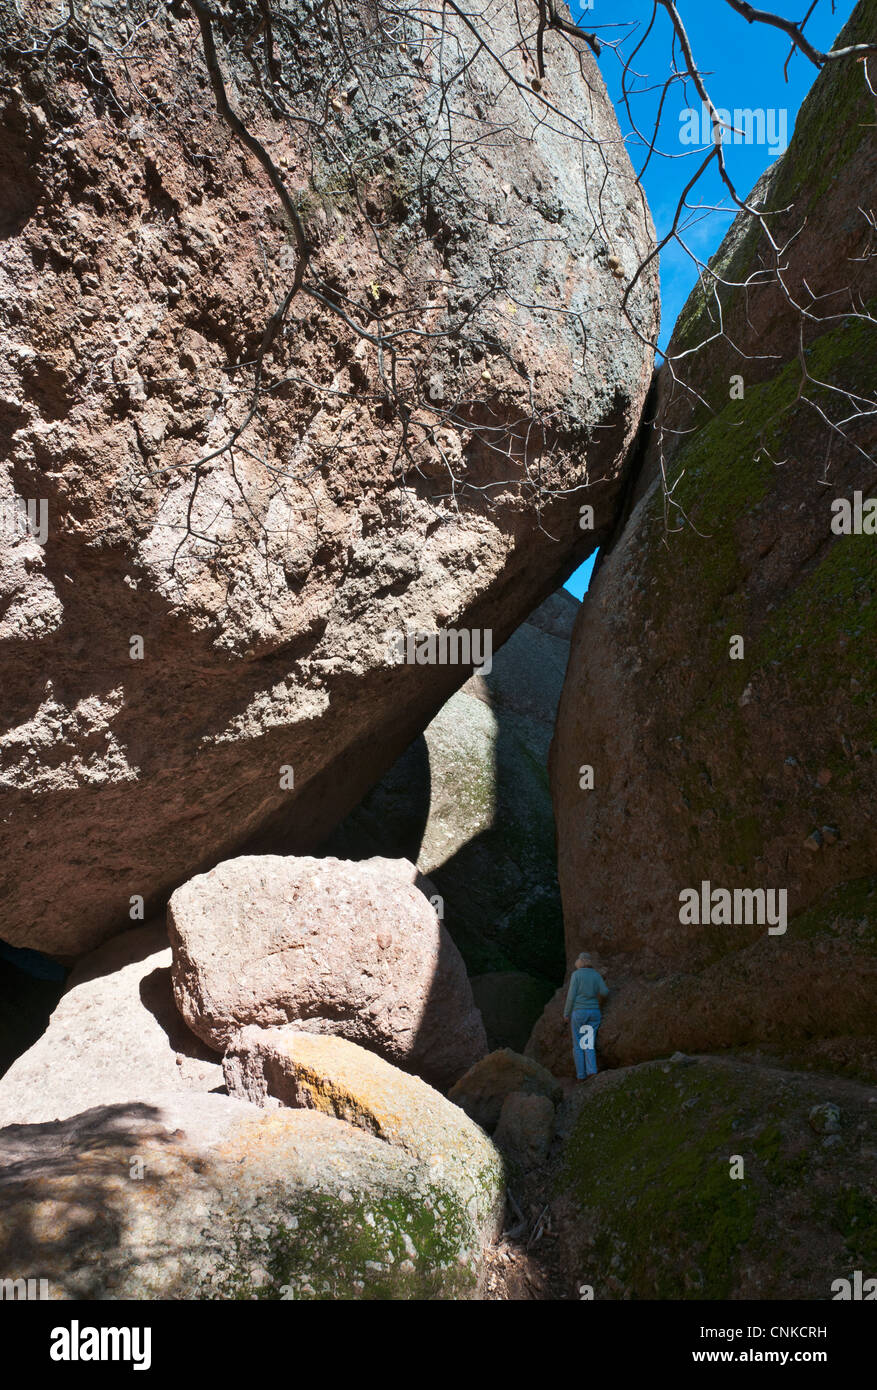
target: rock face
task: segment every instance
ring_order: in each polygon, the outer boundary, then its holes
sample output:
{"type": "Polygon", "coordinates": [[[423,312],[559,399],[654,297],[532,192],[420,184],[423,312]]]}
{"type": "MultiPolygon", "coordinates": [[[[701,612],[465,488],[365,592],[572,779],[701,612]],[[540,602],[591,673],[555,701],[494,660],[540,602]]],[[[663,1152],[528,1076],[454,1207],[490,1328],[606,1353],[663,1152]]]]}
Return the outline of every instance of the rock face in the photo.
{"type": "Polygon", "coordinates": [[[562,911],[556,873],[555,828],[547,772],[548,753],[569,653],[569,640],[580,603],[561,589],[537,608],[495,656],[490,674],[473,676],[442,708],[423,733],[325,843],[324,852],[352,859],[375,855],[406,856],[428,877],[442,898],[445,923],[485,998],[489,999],[494,1043],[521,1047],[564,966],[562,911]]]}
{"type": "Polygon", "coordinates": [[[273,1099],[286,1106],[320,1111],[364,1130],[418,1159],[433,1178],[449,1183],[477,1229],[498,1235],[502,1216],[500,1169],[496,1150],[479,1127],[455,1105],[416,1077],[408,1076],[370,1052],[339,1037],[302,1033],[291,1027],[268,1029],[248,1027],[236,1035],[222,1063],[230,1095],[263,1106],[273,1099]]]}
{"type": "Polygon", "coordinates": [[[566,1139],[556,1181],[552,1228],[558,1233],[557,1262],[567,1270],[567,1287],[558,1296],[578,1296],[583,1283],[591,1286],[594,1299],[753,1299],[828,1300],[836,1294],[835,1281],[873,1267],[877,1122],[872,1088],[851,1082],[704,1056],[690,1064],[648,1063],[599,1075],[575,1096],[581,1107],[566,1139]],[[813,1107],[841,1112],[838,1132],[822,1137],[808,1122],[813,1107]]]}
{"type": "Polygon", "coordinates": [[[502,1166],[497,1154],[484,1177],[481,1204],[396,1144],[315,1110],[264,1110],[227,1096],[173,1094],[144,1097],[140,1103],[99,1107],[59,1123],[7,1128],[0,1132],[0,1193],[5,1211],[0,1246],[0,1278],[14,1278],[38,1268],[55,1298],[174,1299],[383,1299],[462,1298],[477,1293],[484,1245],[494,1233],[502,1202],[502,1166]]]}
{"type": "MultiPolygon", "coordinates": [[[[688,300],[669,350],[682,353],[716,332],[714,289],[722,303],[726,333],[677,365],[690,390],[674,389],[665,375],[658,432],[646,468],[646,490],[587,595],[575,632],[551,759],[568,960],[584,947],[599,949],[614,991],[598,1038],[606,1060],[619,1064],[686,1050],[752,1044],[816,1049],[874,1034],[877,813],[876,715],[877,541],[872,534],[836,534],[834,500],[874,496],[875,417],[865,409],[872,390],[877,331],[860,313],[877,291],[877,265],[860,192],[877,178],[873,112],[860,63],[826,66],[801,110],[791,146],[751,194],[766,210],[792,208],[770,219],[773,237],[788,253],[784,292],[764,275],[776,260],[758,224],[738,219],[712,264],[715,273],[747,289],[710,285],[688,300]],[[732,922],[685,920],[682,892],[774,889],[786,895],[787,930],[772,933],[742,901],[732,922]],[[658,464],[661,449],[672,493],[670,534],[666,534],[658,464]],[[580,767],[593,765],[594,789],[581,790],[580,767]],[[800,343],[809,378],[801,389],[800,343]],[[791,300],[809,310],[804,325],[791,300]]],[[[565,1072],[571,1069],[568,1043],[555,1006],[533,1040],[534,1055],[565,1072]]],[[[877,4],[860,4],[842,42],[874,35],[877,4]]]]}
{"type": "Polygon", "coordinates": [[[223,1087],[222,1067],[214,1053],[186,1027],[175,1006],[171,982],[171,951],[163,924],[152,924],[123,933],[78,962],[42,1036],[15,1061],[0,1081],[0,1127],[12,1124],[33,1124],[67,1118],[94,1107],[139,1101],[143,1095],[176,1090],[209,1091],[223,1087]]]}
{"type": "Polygon", "coordinates": [[[489,1047],[493,1050],[506,1046],[517,1052],[522,1052],[552,992],[549,984],[524,972],[492,972],[470,978],[474,999],[483,1019],[489,1047]]]}
{"type": "Polygon", "coordinates": [[[243,856],[196,877],[173,894],[168,909],[168,927],[173,953],[173,989],[178,1008],[190,1029],[217,1051],[224,1051],[235,1032],[252,1023],[266,1028],[293,1021],[301,1031],[336,1034],[370,1048],[389,1060],[446,1087],[487,1051],[486,1038],[460,956],[425,896],[413,885],[418,873],[408,861],[370,860],[357,865],[336,860],[272,856],[243,856]]]}
{"type": "Polygon", "coordinates": [[[448,1099],[458,1105],[487,1132],[492,1132],[497,1126],[505,1100],[511,1094],[546,1096],[556,1105],[561,1099],[561,1087],[553,1075],[534,1061],[505,1048],[491,1053],[473,1066],[450,1090],[448,1099]]]}
{"type": "MultiPolygon", "coordinates": [[[[423,728],[472,668],[395,663],[389,635],[406,630],[490,629],[495,648],[609,531],[651,370],[650,354],[621,311],[625,279],[651,243],[652,229],[594,59],[549,31],[543,91],[532,90],[532,59],[518,40],[514,6],[484,6],[492,47],[514,64],[515,84],[449,11],[439,36],[403,4],[407,43],[388,45],[370,10],[284,5],[267,37],[256,0],[223,23],[211,76],[190,9],[93,0],[84,64],[82,26],[46,0],[33,0],[25,19],[7,5],[0,22],[8,71],[3,100],[0,404],[1,500],[0,605],[3,936],[12,943],[75,956],[127,925],[133,894],[157,911],[175,885],[248,844],[299,852],[315,847],[423,728]],[[252,137],[246,145],[217,113],[215,85],[224,80],[227,101],[252,137]],[[438,75],[450,66],[465,73],[454,93],[455,138],[438,75]],[[137,28],[135,67],[115,57],[126,36],[137,28]],[[581,504],[594,505],[594,531],[579,528],[581,504]],[[540,119],[559,100],[572,117],[540,119]],[[301,279],[282,321],[275,313],[301,279]]],[[[655,276],[641,280],[630,306],[635,326],[651,336],[656,320],[655,276]]]]}

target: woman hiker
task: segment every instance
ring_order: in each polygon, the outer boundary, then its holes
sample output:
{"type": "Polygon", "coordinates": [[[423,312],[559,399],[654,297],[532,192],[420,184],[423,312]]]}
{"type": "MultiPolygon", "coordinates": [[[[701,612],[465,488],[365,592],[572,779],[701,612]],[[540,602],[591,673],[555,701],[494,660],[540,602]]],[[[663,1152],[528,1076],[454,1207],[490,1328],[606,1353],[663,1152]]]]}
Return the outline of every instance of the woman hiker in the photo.
{"type": "Polygon", "coordinates": [[[591,954],[584,952],[577,957],[571,978],[564,1011],[564,1021],[571,1017],[572,1025],[573,1050],[577,1081],[583,1081],[597,1072],[595,1049],[596,1032],[601,1022],[600,1000],[608,996],[609,990],[599,972],[591,966],[591,954]]]}

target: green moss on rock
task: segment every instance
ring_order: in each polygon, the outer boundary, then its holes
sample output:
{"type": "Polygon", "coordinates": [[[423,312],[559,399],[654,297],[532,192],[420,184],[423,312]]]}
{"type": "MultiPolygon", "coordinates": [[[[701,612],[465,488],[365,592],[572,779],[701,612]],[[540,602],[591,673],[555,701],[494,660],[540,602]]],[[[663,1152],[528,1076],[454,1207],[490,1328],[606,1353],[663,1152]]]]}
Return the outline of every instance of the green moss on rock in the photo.
{"type": "Polygon", "coordinates": [[[567,1142],[557,1187],[569,1210],[581,1214],[576,1237],[568,1239],[567,1250],[579,1277],[592,1285],[598,1298],[721,1299],[741,1297],[828,1297],[831,1279],[845,1275],[850,1260],[874,1258],[874,1170],[861,1146],[874,1138],[875,1121],[865,1088],[847,1086],[841,1100],[841,1139],[828,1145],[807,1123],[812,1104],[832,1097],[824,1079],[704,1058],[685,1065],[654,1061],[610,1075],[586,1098],[567,1142]],[[734,1155],[743,1159],[743,1177],[731,1178],[734,1155]]]}
{"type": "Polygon", "coordinates": [[[459,1259],[471,1233],[465,1211],[455,1210],[454,1197],[437,1187],[426,1194],[392,1194],[365,1202],[360,1198],[345,1202],[332,1193],[313,1193],[298,1203],[287,1221],[275,1221],[266,1228],[251,1217],[239,1223],[233,1240],[225,1243],[226,1257],[200,1292],[201,1298],[231,1300],[366,1300],[453,1299],[470,1297],[476,1285],[475,1263],[459,1259]]]}

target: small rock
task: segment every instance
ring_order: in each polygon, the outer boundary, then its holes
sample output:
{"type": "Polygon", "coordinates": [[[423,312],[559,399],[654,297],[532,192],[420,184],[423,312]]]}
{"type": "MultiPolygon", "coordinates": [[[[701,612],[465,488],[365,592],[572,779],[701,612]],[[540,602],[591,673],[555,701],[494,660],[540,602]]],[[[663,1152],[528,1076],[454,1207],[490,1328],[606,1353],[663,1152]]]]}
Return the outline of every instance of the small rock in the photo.
{"type": "Polygon", "coordinates": [[[825,1135],[835,1135],[839,1133],[841,1116],[840,1108],[835,1104],[830,1102],[826,1102],[811,1108],[808,1118],[811,1128],[817,1133],[825,1135]]]}
{"type": "Polygon", "coordinates": [[[250,1024],[270,1028],[297,1021],[303,1032],[332,1032],[367,1046],[390,1062],[402,1064],[434,1083],[448,1086],[487,1052],[486,1036],[459,952],[417,882],[417,869],[407,861],[374,858],[354,863],[337,859],[270,855],[240,856],[191,879],[171,896],[167,917],[173,955],[173,984],[177,1007],[193,1032],[216,1051],[225,1051],[234,1033],[250,1024]],[[387,950],[377,947],[378,935],[390,939],[387,950]]]}
{"type": "Polygon", "coordinates": [[[554,1106],[549,1096],[513,1092],[505,1097],[494,1137],[497,1147],[526,1171],[538,1166],[546,1160],[555,1129],[554,1106]]]}
{"type": "Polygon", "coordinates": [[[448,1099],[460,1106],[472,1119],[489,1133],[493,1131],[499,1120],[505,1099],[510,1094],[521,1093],[547,1096],[554,1105],[562,1098],[562,1089],[554,1076],[546,1069],[531,1059],[505,1048],[490,1053],[478,1062],[449,1090],[448,1099]]]}

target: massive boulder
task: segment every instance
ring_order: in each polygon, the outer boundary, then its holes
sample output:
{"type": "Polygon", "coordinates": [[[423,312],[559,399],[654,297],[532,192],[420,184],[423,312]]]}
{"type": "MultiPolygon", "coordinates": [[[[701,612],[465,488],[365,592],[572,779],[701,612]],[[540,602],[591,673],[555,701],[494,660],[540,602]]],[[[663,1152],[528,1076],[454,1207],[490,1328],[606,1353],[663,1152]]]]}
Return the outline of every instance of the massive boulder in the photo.
{"type": "MultiPolygon", "coordinates": [[[[875,496],[873,454],[877,431],[872,396],[877,330],[865,307],[875,302],[877,260],[862,190],[876,185],[877,157],[872,102],[861,63],[827,64],[801,109],[792,143],[750,196],[765,214],[783,268],[760,222],[741,214],[684,310],[669,348],[675,367],[663,373],[660,410],[640,498],[620,539],[598,571],[577,623],[551,758],[568,960],[584,947],[599,949],[613,993],[598,1040],[607,1061],[633,1062],[675,1051],[760,1044],[811,1054],[868,1049],[874,1032],[877,811],[875,724],[877,625],[877,536],[836,533],[834,500],[875,496]],[[786,895],[787,929],[761,921],[741,898],[734,923],[691,920],[681,893],[773,889],[786,895]],[[580,770],[593,766],[593,790],[580,770]]],[[[557,998],[531,1041],[534,1055],[560,1070],[573,1065],[557,998]]],[[[841,43],[874,37],[877,3],[860,4],[841,43]]]]}
{"type": "Polygon", "coordinates": [[[486,1037],[461,957],[425,895],[415,886],[416,870],[406,861],[370,860],[357,864],[307,857],[241,856],[194,878],[173,894],[168,909],[168,926],[173,954],[173,990],[179,1011],[192,1031],[217,1051],[224,1052],[236,1032],[250,1024],[268,1027],[292,1022],[302,1031],[339,1034],[440,1085],[450,1085],[487,1051],[486,1037]]]}
{"type": "Polygon", "coordinates": [[[134,897],[151,914],[184,879],[249,843],[300,852],[317,846],[470,673],[467,665],[398,664],[389,636],[405,630],[490,629],[495,648],[610,530],[648,381],[657,312],[654,263],[623,310],[624,285],[653,240],[650,220],[591,51],[550,29],[544,40],[546,78],[538,82],[518,6],[483,4],[432,26],[414,5],[393,5],[392,22],[406,38],[388,45],[377,8],[284,4],[267,27],[257,0],[237,5],[206,38],[189,6],[95,0],[86,19],[40,0],[2,8],[3,96],[0,405],[0,629],[3,809],[0,878],[5,940],[65,956],[87,951],[128,923],[134,897]],[[580,527],[582,504],[594,506],[593,529],[580,527]],[[441,77],[459,71],[450,104],[441,77]]]}
{"type": "Polygon", "coordinates": [[[316,1110],[265,1110],[231,1097],[176,1093],[143,1096],[140,1102],[102,1106],[58,1123],[10,1127],[0,1131],[0,1197],[5,1212],[0,1240],[0,1278],[13,1279],[37,1272],[49,1282],[49,1297],[67,1299],[376,1299],[465,1298],[478,1293],[486,1246],[497,1233],[503,1194],[502,1161],[482,1135],[479,1193],[456,1185],[457,1174],[430,1164],[400,1145],[316,1110]]]}
{"type": "Polygon", "coordinates": [[[210,1091],[224,1087],[220,1058],[187,1028],[175,1005],[171,982],[171,951],[163,923],[151,923],[119,935],[79,961],[42,1035],[14,1061],[0,1081],[0,1125],[33,1124],[68,1118],[94,1107],[139,1101],[145,1094],[183,1090],[210,1091]]]}

